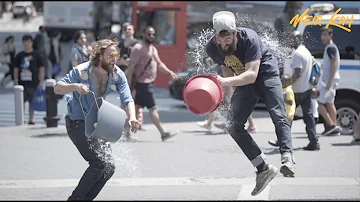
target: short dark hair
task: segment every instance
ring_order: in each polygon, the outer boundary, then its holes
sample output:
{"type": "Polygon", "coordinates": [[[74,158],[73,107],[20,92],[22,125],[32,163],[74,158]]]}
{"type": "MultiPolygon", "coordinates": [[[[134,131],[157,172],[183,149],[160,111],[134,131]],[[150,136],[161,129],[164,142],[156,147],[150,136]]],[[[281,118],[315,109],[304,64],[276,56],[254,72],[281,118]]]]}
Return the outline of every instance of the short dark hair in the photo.
{"type": "Polygon", "coordinates": [[[152,26],[147,26],[143,29],[143,33],[145,33],[148,29],[152,29],[151,28],[155,30],[152,26]]]}
{"type": "Polygon", "coordinates": [[[320,31],[321,33],[324,32],[328,32],[329,36],[331,34],[333,34],[333,32],[332,28],[330,28],[322,27],[320,31]]]}
{"type": "Polygon", "coordinates": [[[27,34],[22,37],[22,41],[26,41],[29,40],[33,41],[33,37],[30,35],[27,34]]]}

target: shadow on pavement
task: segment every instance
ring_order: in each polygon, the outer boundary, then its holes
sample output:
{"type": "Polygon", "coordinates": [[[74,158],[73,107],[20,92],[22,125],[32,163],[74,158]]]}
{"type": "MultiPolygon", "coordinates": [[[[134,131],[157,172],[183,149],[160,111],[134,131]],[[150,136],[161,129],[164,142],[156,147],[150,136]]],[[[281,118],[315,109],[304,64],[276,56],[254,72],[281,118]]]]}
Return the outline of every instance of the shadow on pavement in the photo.
{"type": "Polygon", "coordinates": [[[44,138],[59,137],[66,137],[68,136],[67,133],[44,133],[46,134],[35,135],[31,135],[31,137],[36,138],[44,138]]]}
{"type": "Polygon", "coordinates": [[[353,142],[345,143],[332,143],[332,146],[360,146],[360,142],[352,141],[353,142]]]}
{"type": "MultiPolygon", "coordinates": [[[[273,155],[280,154],[280,150],[277,148],[271,148],[273,149],[267,148],[261,148],[261,149],[265,155],[273,155]]],[[[301,147],[296,147],[298,148],[293,148],[293,151],[303,150],[303,148],[301,147]]]]}

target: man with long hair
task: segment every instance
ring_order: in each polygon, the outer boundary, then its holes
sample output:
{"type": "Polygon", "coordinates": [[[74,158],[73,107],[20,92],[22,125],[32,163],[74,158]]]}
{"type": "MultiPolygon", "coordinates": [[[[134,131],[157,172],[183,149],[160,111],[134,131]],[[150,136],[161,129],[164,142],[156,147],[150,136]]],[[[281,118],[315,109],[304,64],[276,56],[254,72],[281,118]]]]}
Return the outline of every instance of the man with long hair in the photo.
{"type": "Polygon", "coordinates": [[[72,96],[68,99],[68,112],[66,118],[66,126],[68,135],[83,157],[89,164],[89,166],[83,175],[78,185],[67,200],[93,200],[99,193],[107,182],[115,172],[115,166],[109,143],[95,137],[88,139],[85,135],[85,125],[84,121],[86,114],[90,111],[91,105],[94,101],[94,96],[106,98],[107,95],[114,91],[119,93],[122,104],[126,109],[129,117],[128,122],[132,132],[136,132],[139,125],[135,115],[135,107],[125,75],[121,69],[114,64],[120,56],[117,47],[117,42],[109,39],[104,39],[96,42],[90,56],[90,61],[80,64],[72,69],[67,75],[58,82],[54,89],[54,93],[63,95],[72,92],[72,96]]]}

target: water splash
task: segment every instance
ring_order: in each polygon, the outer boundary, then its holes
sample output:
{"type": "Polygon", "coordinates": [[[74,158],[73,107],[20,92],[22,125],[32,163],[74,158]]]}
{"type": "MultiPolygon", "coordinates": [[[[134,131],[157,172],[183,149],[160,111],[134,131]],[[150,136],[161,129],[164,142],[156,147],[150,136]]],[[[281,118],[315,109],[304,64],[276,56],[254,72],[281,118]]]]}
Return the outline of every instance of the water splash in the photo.
{"type": "MultiPolygon", "coordinates": [[[[278,37],[272,25],[265,22],[256,21],[256,15],[251,13],[247,14],[241,13],[235,13],[237,27],[243,27],[252,29],[257,32],[261,39],[263,43],[269,50],[278,60],[280,64],[283,62],[282,60],[287,57],[290,52],[289,48],[285,47],[283,42],[279,42],[278,37]]],[[[190,57],[192,64],[196,69],[196,75],[205,74],[217,74],[218,66],[209,64],[207,58],[209,57],[206,53],[205,47],[210,40],[214,35],[214,31],[212,28],[203,29],[200,33],[194,33],[198,36],[193,49],[189,51],[190,57]]],[[[215,113],[216,117],[221,121],[228,122],[230,105],[225,100],[219,107],[215,113]]]]}
{"type": "MultiPolygon", "coordinates": [[[[121,174],[132,178],[140,177],[142,165],[139,162],[134,156],[132,149],[129,146],[129,144],[121,143],[122,139],[123,139],[124,135],[123,135],[119,142],[113,143],[105,142],[99,138],[91,144],[90,148],[95,151],[95,152],[100,159],[108,165],[115,166],[117,170],[121,171],[121,174]]],[[[109,172],[111,167],[107,166],[105,169],[105,173],[109,172]]]]}

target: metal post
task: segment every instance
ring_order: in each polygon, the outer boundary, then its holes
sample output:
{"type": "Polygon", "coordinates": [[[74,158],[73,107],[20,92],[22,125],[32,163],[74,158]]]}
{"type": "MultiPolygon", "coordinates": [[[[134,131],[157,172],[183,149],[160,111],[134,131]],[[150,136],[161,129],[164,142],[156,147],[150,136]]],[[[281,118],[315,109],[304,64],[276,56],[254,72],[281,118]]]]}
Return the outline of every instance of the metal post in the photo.
{"type": "Polygon", "coordinates": [[[45,89],[46,97],[46,117],[44,117],[44,121],[46,122],[47,127],[56,127],[58,126],[58,122],[60,119],[59,115],[58,117],[57,114],[57,105],[58,101],[56,97],[54,92],[54,88],[56,84],[56,80],[52,79],[48,79],[45,81],[46,91],[45,89]]]}
{"type": "Polygon", "coordinates": [[[24,98],[23,94],[24,88],[22,85],[15,85],[14,88],[15,106],[15,124],[18,125],[23,125],[24,123],[24,98]]]}

